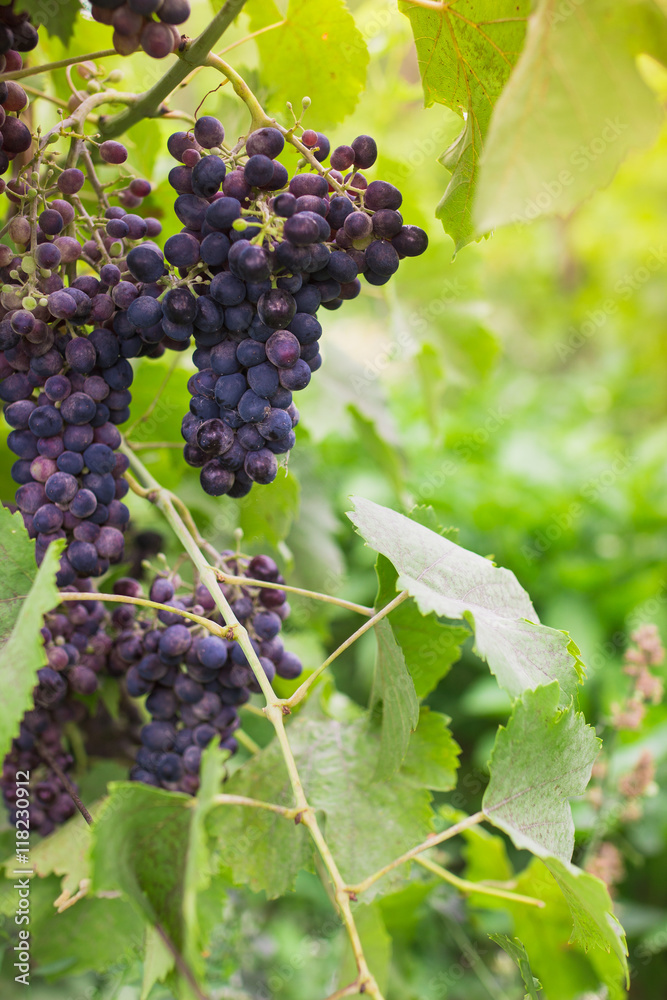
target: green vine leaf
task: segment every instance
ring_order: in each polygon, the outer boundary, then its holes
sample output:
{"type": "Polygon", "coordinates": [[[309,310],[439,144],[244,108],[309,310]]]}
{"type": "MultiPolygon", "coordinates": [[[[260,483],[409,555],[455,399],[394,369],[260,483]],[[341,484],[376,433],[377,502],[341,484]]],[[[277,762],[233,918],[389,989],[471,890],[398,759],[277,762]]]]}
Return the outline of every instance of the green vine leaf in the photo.
{"type": "Polygon", "coordinates": [[[495,104],[504,88],[521,49],[525,33],[525,20],[530,8],[529,0],[460,0],[444,5],[442,10],[433,10],[402,1],[399,8],[408,16],[414,33],[426,107],[439,102],[463,117],[464,125],[461,134],[439,160],[452,175],[436,211],[446,232],[453,238],[456,252],[477,237],[472,217],[473,196],[479,169],[479,164],[495,104]]]}
{"type": "Polygon", "coordinates": [[[412,735],[401,771],[402,775],[412,784],[418,787],[444,792],[452,790],[456,785],[459,753],[461,749],[454,739],[449,728],[450,718],[443,714],[431,711],[427,706],[423,706],[420,711],[418,724],[416,730],[412,735]]]}
{"type": "MultiPolygon", "coordinates": [[[[609,1000],[623,1000],[627,995],[622,985],[625,971],[622,946],[618,957],[613,948],[607,952],[606,947],[587,949],[588,943],[585,939],[577,942],[572,933],[572,913],[561,887],[552,874],[539,859],[534,858],[516,878],[516,891],[543,901],[546,906],[538,911],[520,904],[508,902],[505,907],[513,918],[515,935],[521,939],[532,958],[532,966],[548,997],[574,998],[581,996],[583,989],[597,993],[605,986],[609,1000]]],[[[612,945],[620,928],[611,915],[611,904],[605,886],[592,876],[574,869],[578,873],[575,883],[582,898],[587,899],[590,906],[595,907],[606,931],[608,923],[611,933],[610,938],[612,945]]]]}
{"type": "Polygon", "coordinates": [[[239,526],[242,530],[245,542],[260,541],[276,547],[286,538],[298,513],[300,492],[298,480],[290,473],[279,470],[277,478],[271,486],[261,491],[253,491],[240,501],[239,526]]]}
{"type": "Polygon", "coordinates": [[[488,820],[509,835],[516,847],[529,850],[544,863],[558,883],[568,903],[574,923],[572,940],[587,948],[595,945],[615,955],[623,971],[627,970],[625,938],[622,927],[614,915],[606,885],[570,863],[574,842],[574,825],[568,798],[583,794],[589,780],[592,767],[601,743],[572,704],[566,709],[559,708],[559,686],[555,683],[535,691],[527,691],[515,705],[507,727],[500,727],[489,764],[490,779],[481,807],[488,820]]]}
{"type": "Polygon", "coordinates": [[[474,213],[478,233],[511,222],[526,222],[542,214],[568,214],[598,189],[607,185],[630,150],[650,144],[657,136],[663,116],[657,99],[640,75],[636,62],[637,54],[648,53],[667,65],[667,17],[652,0],[622,3],[611,0],[597,0],[569,6],[566,12],[557,0],[540,0],[529,22],[526,45],[513,74],[496,107],[483,156],[474,213]]]}
{"type": "Polygon", "coordinates": [[[284,115],[286,102],[290,101],[298,115],[303,97],[310,97],[320,126],[338,124],[353,111],[365,86],[369,56],[366,44],[344,0],[330,0],[325,5],[318,0],[290,0],[285,16],[272,0],[254,0],[248,7],[252,32],[275,24],[279,26],[258,36],[256,40],[260,55],[260,66],[269,68],[270,74],[263,79],[270,90],[269,105],[284,115]]]}
{"type": "Polygon", "coordinates": [[[537,615],[527,594],[510,571],[497,567],[490,561],[461,547],[400,514],[360,497],[353,497],[354,511],[348,515],[368,544],[391,561],[398,572],[396,590],[408,590],[423,615],[431,613],[453,619],[465,618],[475,629],[475,651],[487,661],[499,684],[513,697],[554,680],[559,681],[564,701],[575,693],[583,671],[577,648],[566,633],[539,624],[537,615]]]}
{"type": "Polygon", "coordinates": [[[387,619],[381,619],[375,627],[377,643],[377,654],[374,678],[370,701],[370,711],[381,715],[381,735],[378,762],[375,772],[375,780],[385,780],[390,777],[399,769],[405,758],[411,738],[419,720],[419,706],[413,682],[407,669],[403,654],[393,634],[391,625],[387,619]]]}
{"type": "Polygon", "coordinates": [[[524,984],[527,990],[524,1000],[539,1000],[542,989],[541,983],[533,976],[529,958],[525,947],[521,941],[517,938],[512,939],[503,934],[490,934],[489,938],[502,948],[512,959],[518,967],[524,984]]]}
{"type": "Polygon", "coordinates": [[[554,684],[526,692],[515,704],[507,726],[499,728],[489,764],[490,780],[483,799],[483,811],[492,823],[510,836],[517,847],[554,856],[566,862],[570,860],[574,847],[574,825],[568,798],[583,794],[590,778],[591,769],[602,743],[572,705],[563,710],[558,708],[560,695],[558,684],[554,684]]]}
{"type": "Polygon", "coordinates": [[[28,536],[20,513],[11,514],[5,507],[0,506],[0,554],[4,571],[0,580],[0,679],[3,691],[3,711],[0,715],[0,754],[3,758],[8,751],[13,738],[18,735],[20,721],[25,711],[31,707],[37,672],[46,662],[41,633],[44,614],[57,606],[59,599],[55,579],[64,542],[58,540],[50,545],[40,567],[35,564],[35,546],[28,536]]]}
{"type": "MultiPolygon", "coordinates": [[[[121,891],[152,929],[162,930],[195,973],[203,972],[197,904],[197,893],[208,885],[212,873],[206,838],[206,819],[221,784],[224,756],[216,747],[210,747],[202,757],[201,786],[196,801],[187,796],[136,783],[116,782],[110,784],[110,793],[92,829],[91,864],[92,887],[95,892],[121,891]]],[[[170,972],[173,962],[166,957],[162,933],[159,944],[154,933],[147,938],[150,949],[150,968],[146,972],[144,992],[170,972]]]]}
{"type": "MultiPolygon", "coordinates": [[[[401,648],[419,700],[425,698],[448,673],[452,665],[460,659],[462,643],[471,635],[466,627],[447,625],[433,615],[423,615],[413,599],[407,599],[387,616],[397,642],[401,648]]],[[[397,571],[389,560],[380,553],[377,560],[378,591],[374,609],[379,610],[391,601],[396,595],[397,571]]]]}
{"type": "Polygon", "coordinates": [[[50,36],[56,36],[67,47],[72,37],[76,20],[82,14],[83,4],[78,0],[59,0],[53,3],[45,3],[36,8],[34,0],[16,0],[15,7],[17,13],[24,11],[33,15],[33,20],[36,14],[38,19],[35,23],[40,27],[44,27],[50,36]]]}
{"type": "MultiPolygon", "coordinates": [[[[303,713],[289,725],[287,733],[310,805],[325,815],[326,839],[345,880],[354,884],[427,837],[433,828],[429,792],[415,787],[399,773],[384,783],[373,783],[368,761],[378,759],[379,738],[370,730],[365,716],[347,726],[330,719],[310,719],[303,713]]],[[[264,890],[271,899],[293,888],[299,869],[312,870],[312,849],[307,831],[281,816],[255,807],[224,806],[217,807],[209,817],[208,830],[214,835],[221,864],[229,869],[235,883],[247,883],[255,891],[264,890]]],[[[226,785],[225,791],[292,807],[293,797],[277,740],[241,768],[226,785]]],[[[404,870],[385,875],[363,898],[388,890],[404,878],[404,870]]]]}

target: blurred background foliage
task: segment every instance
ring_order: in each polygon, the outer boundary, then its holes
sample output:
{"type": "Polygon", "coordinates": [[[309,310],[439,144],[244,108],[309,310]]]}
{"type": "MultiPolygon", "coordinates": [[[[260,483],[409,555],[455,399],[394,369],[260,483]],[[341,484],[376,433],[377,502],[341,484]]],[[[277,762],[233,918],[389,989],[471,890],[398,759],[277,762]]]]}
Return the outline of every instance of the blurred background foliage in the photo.
{"type": "MultiPolygon", "coordinates": [[[[372,604],[375,591],[373,558],[344,516],[353,492],[404,511],[416,503],[432,504],[442,525],[456,527],[461,544],[513,570],[532,598],[542,622],[572,633],[590,674],[581,698],[587,717],[601,731],[630,684],[620,665],[632,628],[649,621],[666,631],[667,397],[665,391],[667,291],[666,192],[667,129],[652,149],[633,154],[612,182],[571,217],[505,228],[456,255],[433,212],[449,177],[436,158],[457,134],[461,122],[442,106],[425,111],[409,23],[391,4],[370,0],[350,5],[371,53],[366,87],[355,110],[341,124],[331,120],[331,100],[319,108],[316,93],[305,120],[338,143],[370,131],[382,151],[374,173],[402,188],[404,218],[427,229],[431,247],[424,257],[405,261],[390,287],[365,286],[360,298],[325,317],[324,366],[297,400],[302,416],[288,476],[234,504],[205,497],[178,450],[190,362],[182,355],[156,408],[131,436],[139,443],[162,442],[175,446],[141,452],[157,479],[183,497],[210,538],[225,547],[240,524],[249,551],[276,550],[294,583],[372,604]]],[[[485,935],[512,928],[504,912],[466,903],[445,885],[422,881],[360,912],[369,952],[389,967],[389,1000],[516,998],[521,992],[512,962],[485,935]]],[[[344,960],[342,939],[319,880],[304,873],[293,896],[273,903],[245,891],[211,897],[210,996],[304,1000],[327,993],[333,971],[344,960]]],[[[616,832],[627,872],[616,890],[619,914],[629,934],[633,1000],[656,1000],[667,982],[667,786],[647,801],[641,821],[616,832]]],[[[508,703],[483,665],[468,651],[429,700],[452,718],[453,733],[463,750],[460,789],[444,799],[469,812],[476,808],[484,788],[486,763],[497,725],[507,717],[508,703]]],[[[106,974],[67,974],[75,922],[63,952],[56,948],[32,986],[32,999],[70,997],[138,999],[138,963],[121,955],[106,974]]],[[[127,136],[133,168],[156,185],[143,209],[161,218],[165,238],[175,231],[165,140],[174,123],[153,121],[136,126],[127,136]]],[[[351,614],[296,601],[289,640],[311,668],[357,626],[351,614]]],[[[204,70],[171,100],[171,107],[217,115],[234,138],[248,125],[245,109],[220,82],[213,70],[204,70]]],[[[640,730],[619,734],[612,752],[627,770],[647,748],[656,762],[658,787],[667,775],[667,708],[651,706],[640,730]]],[[[363,705],[368,701],[374,655],[372,640],[357,642],[332,671],[338,689],[363,705]]],[[[589,998],[586,966],[540,942],[558,989],[549,999],[589,998]]],[[[261,64],[252,41],[226,55],[266,103],[272,100],[271,60],[261,64]]],[[[134,383],[134,420],[146,411],[170,364],[142,361],[134,383]]],[[[123,70],[122,90],[143,90],[163,68],[139,55],[104,61],[123,70]]],[[[153,507],[132,499],[136,556],[141,557],[141,531],[163,531],[153,507]]],[[[93,51],[108,46],[107,29],[81,19],[73,51],[93,51]]],[[[495,840],[466,847],[490,865],[488,877],[502,878],[504,849],[495,840]]],[[[189,29],[192,35],[211,15],[207,2],[196,0],[189,29]]],[[[574,805],[582,844],[593,820],[584,801],[574,805]]],[[[7,453],[0,462],[2,501],[13,499],[7,453]]],[[[45,126],[55,120],[55,107],[38,100],[33,114],[45,126]]],[[[68,99],[64,70],[47,83],[50,94],[68,99]]],[[[59,42],[43,38],[41,58],[58,59],[63,51],[59,42]]],[[[225,39],[227,46],[249,32],[245,15],[225,39]]],[[[165,530],[163,549],[173,557],[172,541],[165,530]]]]}

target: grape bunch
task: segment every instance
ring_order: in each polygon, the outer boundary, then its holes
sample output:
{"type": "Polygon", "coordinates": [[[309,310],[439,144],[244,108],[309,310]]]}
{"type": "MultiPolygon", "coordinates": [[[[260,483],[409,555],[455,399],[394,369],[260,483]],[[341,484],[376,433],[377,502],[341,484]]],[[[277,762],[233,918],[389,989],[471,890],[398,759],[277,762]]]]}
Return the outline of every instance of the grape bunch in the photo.
{"type": "MultiPolygon", "coordinates": [[[[164,257],[181,275],[181,282],[167,292],[162,301],[163,320],[170,338],[185,346],[194,336],[194,362],[198,370],[187,385],[193,398],[182,426],[185,462],[200,469],[201,487],[212,496],[244,497],[255,483],[268,484],[276,478],[279,456],[288,453],[294,445],[298,414],[292,394],[306,387],[321,364],[319,308],[336,309],[360,293],[360,274],[372,285],[384,285],[397,270],[401,258],[424,253],[428,238],[420,228],[402,223],[400,190],[382,179],[369,182],[362,171],[371,167],[378,156],[375,141],[365,134],[332,152],[330,168],[320,166],[329,157],[329,141],[324,135],[306,130],[301,140],[320,170],[300,172],[291,177],[278,158],[285,146],[282,132],[268,126],[251,133],[237,153],[224,150],[224,126],[208,115],[197,120],[192,133],[176,132],[168,140],[168,151],[178,162],[168,177],[177,194],[174,209],[183,229],[165,242],[164,257]]],[[[146,306],[146,323],[158,313],[146,306]]],[[[147,281],[153,274],[147,270],[136,277],[147,281]]],[[[146,253],[157,270],[162,262],[146,253]]]]}
{"type": "Polygon", "coordinates": [[[191,11],[189,0],[116,0],[94,0],[92,7],[92,16],[97,22],[114,27],[113,46],[120,55],[129,55],[140,48],[152,58],[163,58],[176,50],[181,42],[181,36],[176,26],[183,24],[189,18],[191,11]]]}
{"type": "MultiPolygon", "coordinates": [[[[130,778],[152,785],[194,794],[199,786],[198,776],[202,750],[213,741],[233,753],[238,749],[234,733],[240,724],[237,710],[253,693],[261,690],[240,645],[235,640],[224,640],[175,612],[159,610],[156,621],[152,613],[135,613],[135,606],[126,606],[128,623],[115,640],[107,667],[114,676],[124,675],[127,693],[132,697],[146,697],[145,706],[153,719],[141,730],[141,743],[130,778]]],[[[248,629],[254,648],[269,681],[277,676],[295,679],[303,669],[299,659],[285,649],[278,633],[290,610],[284,590],[253,585],[252,581],[285,583],[274,561],[263,554],[250,559],[223,552],[221,564],[227,573],[247,577],[248,584],[219,584],[239,620],[248,629]]],[[[223,625],[222,619],[208,590],[199,584],[190,595],[177,595],[178,579],[157,575],[150,588],[150,599],[177,609],[191,611],[223,625]]],[[[115,582],[114,591],[133,597],[141,596],[141,586],[134,580],[127,578],[115,582]]]]}
{"type": "MultiPolygon", "coordinates": [[[[3,763],[0,788],[12,822],[16,819],[13,811],[16,803],[16,776],[19,771],[29,771],[31,775],[30,827],[45,837],[74,814],[75,806],[60,777],[49,765],[52,760],[64,775],[72,769],[73,757],[63,745],[63,728],[69,724],[82,724],[88,715],[88,709],[75,695],[90,695],[97,689],[99,673],[104,671],[113,642],[108,632],[110,619],[101,602],[95,601],[65,602],[45,617],[41,632],[47,664],[37,672],[38,682],[33,692],[34,706],[23,716],[19,731],[3,763]]],[[[75,587],[65,587],[64,591],[75,592],[75,587]]]]}
{"type": "MultiPolygon", "coordinates": [[[[127,320],[131,304],[139,297],[153,301],[164,290],[158,285],[139,284],[127,268],[127,259],[141,243],[140,252],[152,245],[145,238],[158,234],[161,225],[154,219],[143,219],[132,211],[151,188],[145,181],[133,180],[118,195],[126,207],[101,205],[95,218],[83,211],[79,195],[87,177],[77,167],[59,168],[55,159],[47,157],[41,175],[29,169],[7,185],[7,193],[18,209],[8,229],[18,252],[0,243],[0,398],[5,404],[5,418],[11,429],[7,443],[17,457],[11,474],[18,487],[16,499],[31,537],[36,538],[36,556],[40,563],[50,542],[60,537],[68,541],[57,578],[58,586],[71,585],[77,577],[99,576],[123,557],[123,534],[130,515],[122,500],[128,489],[124,476],[127,458],[117,452],[121,439],[117,426],[129,419],[133,370],[128,359],[145,354],[158,355],[165,349],[150,330],[143,338],[127,320]],[[57,196],[44,201],[45,207],[33,215],[32,206],[54,187],[57,196]]],[[[116,143],[103,143],[99,155],[116,164],[126,150],[116,143]]]]}

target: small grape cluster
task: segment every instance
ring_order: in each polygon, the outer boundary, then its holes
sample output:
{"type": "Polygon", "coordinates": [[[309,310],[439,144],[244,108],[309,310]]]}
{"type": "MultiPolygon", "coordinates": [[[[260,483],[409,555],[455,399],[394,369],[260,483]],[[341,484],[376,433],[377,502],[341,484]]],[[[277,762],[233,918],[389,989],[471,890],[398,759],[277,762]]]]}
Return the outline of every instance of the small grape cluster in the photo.
{"type": "Polygon", "coordinates": [[[114,27],[113,46],[120,55],[129,55],[140,48],[152,58],[163,58],[176,50],[181,42],[181,36],[176,26],[184,23],[190,15],[191,11],[189,0],[94,0],[92,7],[92,16],[97,22],[114,27]]]}
{"type": "MultiPolygon", "coordinates": [[[[135,245],[160,232],[158,220],[141,218],[132,211],[151,190],[148,182],[135,178],[117,194],[124,206],[109,206],[106,198],[100,201],[99,214],[91,219],[79,197],[87,177],[78,167],[59,168],[54,158],[47,157],[41,173],[29,168],[7,185],[7,194],[18,209],[8,228],[18,252],[0,243],[0,399],[6,403],[5,418],[11,429],[8,446],[18,456],[11,473],[19,488],[15,497],[31,536],[37,539],[36,553],[39,563],[53,539],[66,538],[68,543],[58,574],[58,586],[72,584],[77,577],[97,576],[123,557],[123,534],[130,515],[122,501],[128,487],[123,475],[128,465],[125,456],[115,453],[121,441],[117,426],[129,419],[133,373],[129,358],[163,353],[162,335],[142,337],[127,322],[127,309],[135,298],[161,295],[162,287],[138,285],[125,263],[135,245]],[[44,198],[45,190],[59,196],[44,198]],[[41,201],[46,207],[33,211],[41,201]]],[[[116,142],[102,143],[98,154],[107,162],[118,164],[128,156],[124,146],[116,142]]]]}
{"type": "MultiPolygon", "coordinates": [[[[105,668],[113,642],[107,631],[110,621],[102,603],[97,601],[66,602],[46,617],[41,632],[48,664],[38,671],[38,683],[33,691],[34,707],[24,714],[19,731],[3,764],[0,788],[12,822],[15,818],[17,772],[31,772],[30,828],[45,837],[74,814],[75,806],[60,776],[51,767],[52,760],[60,772],[67,775],[73,764],[73,758],[63,745],[62,734],[66,724],[82,724],[88,715],[87,707],[76,698],[76,694],[91,695],[98,687],[98,676],[105,668]]],[[[64,591],[75,592],[75,587],[66,587],[64,591]]]]}
{"type": "MultiPolygon", "coordinates": [[[[19,114],[27,109],[29,104],[26,92],[15,80],[0,81],[0,174],[6,173],[12,160],[19,154],[26,152],[31,146],[32,140],[30,129],[19,119],[19,114]]],[[[12,4],[0,7],[0,72],[11,72],[23,68],[23,61],[21,53],[32,50],[38,43],[37,29],[31,24],[27,13],[14,14],[12,4]]],[[[3,180],[0,184],[0,192],[4,190],[5,184],[3,180]]]]}
{"type": "MultiPolygon", "coordinates": [[[[261,690],[240,645],[234,639],[224,640],[174,611],[159,610],[157,617],[128,607],[128,624],[116,638],[107,667],[116,676],[124,675],[127,693],[132,697],[146,696],[145,707],[153,719],[141,730],[141,743],[130,778],[152,785],[194,794],[199,786],[198,776],[202,750],[214,740],[234,754],[238,745],[233,734],[239,725],[238,706],[248,701],[250,694],[261,690]]],[[[276,675],[293,680],[301,673],[301,660],[284,648],[278,633],[290,610],[285,591],[278,586],[284,581],[273,559],[264,555],[248,558],[222,553],[221,564],[227,574],[247,577],[248,584],[219,584],[239,621],[248,629],[253,647],[270,682],[276,675]],[[254,580],[279,585],[274,588],[252,585],[254,580]]],[[[219,624],[223,624],[210,592],[200,584],[189,595],[177,596],[178,580],[158,575],[150,586],[150,599],[180,610],[188,610],[219,624]]],[[[134,598],[141,595],[141,586],[128,577],[115,583],[115,591],[134,598]]]]}
{"type": "MultiPolygon", "coordinates": [[[[191,404],[182,426],[185,461],[199,469],[202,488],[212,496],[244,497],[255,483],[268,484],[276,478],[279,457],[294,446],[298,414],[291,394],[306,387],[322,363],[318,343],[323,330],[316,316],[320,306],[334,310],[360,293],[359,274],[373,285],[383,285],[397,269],[401,258],[424,253],[428,236],[418,227],[402,224],[400,191],[385,180],[368,181],[362,171],[374,165],[378,153],[373,138],[363,135],[332,152],[331,167],[290,176],[278,158],[286,141],[278,128],[264,127],[250,134],[235,152],[225,151],[223,125],[210,115],[197,120],[192,133],[177,132],[168,139],[168,150],[178,162],[168,177],[177,194],[174,208],[183,229],[165,243],[164,257],[182,278],[162,299],[162,323],[171,341],[186,346],[194,336],[194,363],[200,371],[190,379],[191,404]]],[[[159,254],[142,247],[132,252],[142,259],[134,274],[138,280],[155,281],[165,263],[159,254]]],[[[306,130],[301,139],[318,166],[329,157],[329,141],[324,135],[306,130]]],[[[134,305],[136,323],[157,323],[158,306],[148,301],[134,305]]]]}

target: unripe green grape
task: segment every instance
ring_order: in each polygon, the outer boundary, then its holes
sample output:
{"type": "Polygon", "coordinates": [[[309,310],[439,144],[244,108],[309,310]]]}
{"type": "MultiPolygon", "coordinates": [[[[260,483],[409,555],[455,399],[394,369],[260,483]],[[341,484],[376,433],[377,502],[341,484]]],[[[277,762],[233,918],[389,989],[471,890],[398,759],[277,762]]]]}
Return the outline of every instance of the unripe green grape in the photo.
{"type": "Polygon", "coordinates": [[[31,311],[37,307],[37,302],[33,296],[29,295],[22,299],[22,308],[26,310],[31,311]]]}
{"type": "Polygon", "coordinates": [[[26,274],[34,274],[36,269],[36,265],[33,257],[29,255],[23,257],[21,266],[23,270],[26,274]]]}

